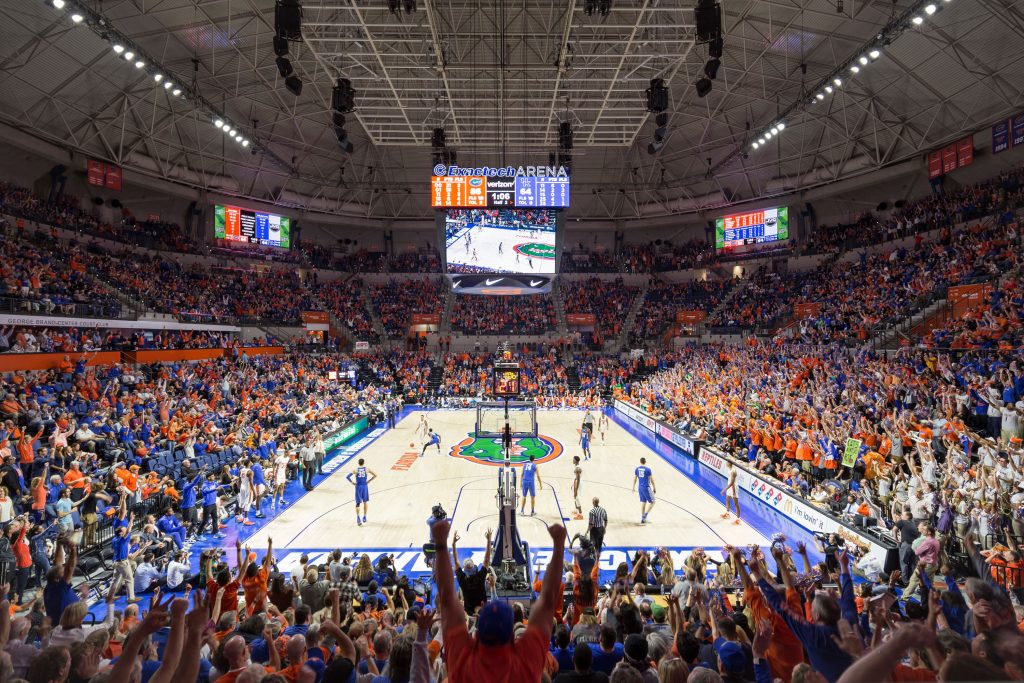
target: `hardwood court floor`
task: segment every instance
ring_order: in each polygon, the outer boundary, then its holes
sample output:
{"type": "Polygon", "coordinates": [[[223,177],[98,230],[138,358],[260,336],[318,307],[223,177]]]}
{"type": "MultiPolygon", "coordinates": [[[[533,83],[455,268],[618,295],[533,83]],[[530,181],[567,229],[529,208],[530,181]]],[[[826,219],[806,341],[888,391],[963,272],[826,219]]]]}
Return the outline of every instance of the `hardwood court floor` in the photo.
{"type": "MultiPolygon", "coordinates": [[[[480,556],[486,528],[497,526],[496,490],[500,459],[494,442],[473,439],[475,411],[414,411],[334,471],[311,492],[305,494],[246,541],[255,549],[263,547],[269,535],[278,549],[327,550],[342,548],[346,553],[374,550],[417,550],[429,539],[426,523],[433,505],[440,503],[451,517],[467,551],[480,556]],[[354,487],[345,480],[361,457],[378,476],[370,485],[369,522],[359,527],[354,520],[354,487]],[[422,436],[414,434],[422,414],[441,437],[441,453],[431,446],[421,458],[422,436]]],[[[596,494],[610,517],[605,547],[620,550],[661,546],[683,549],[698,547],[716,549],[726,545],[768,544],[764,535],[745,523],[736,526],[719,517],[723,505],[612,420],[604,442],[596,435],[591,460],[583,462],[581,501],[585,517],[596,494]],[[657,503],[646,524],[640,525],[640,502],[631,489],[634,469],[645,456],[658,492],[657,503]]],[[[535,517],[519,516],[520,536],[534,548],[551,547],[545,525],[562,520],[571,534],[586,532],[586,520],[572,520],[572,455],[582,455],[578,440],[583,411],[538,411],[539,441],[520,442],[519,448],[536,454],[540,479],[535,517]]]]}

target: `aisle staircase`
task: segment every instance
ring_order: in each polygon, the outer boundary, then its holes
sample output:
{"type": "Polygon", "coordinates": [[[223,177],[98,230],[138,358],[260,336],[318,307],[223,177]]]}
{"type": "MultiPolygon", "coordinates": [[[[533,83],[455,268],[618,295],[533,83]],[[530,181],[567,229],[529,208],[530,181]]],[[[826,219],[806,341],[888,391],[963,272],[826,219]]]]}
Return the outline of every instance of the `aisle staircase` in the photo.
{"type": "Polygon", "coordinates": [[[318,309],[328,313],[328,318],[330,329],[344,342],[340,345],[345,348],[353,349],[355,340],[350,330],[335,314],[326,304],[320,296],[317,290],[309,285],[308,281],[303,280],[302,284],[311,299],[316,305],[318,309]]]}
{"type": "Polygon", "coordinates": [[[551,296],[553,305],[556,315],[556,327],[557,333],[560,337],[564,338],[568,337],[569,333],[565,313],[560,284],[557,278],[552,285],[551,296]]]}
{"type": "Polygon", "coordinates": [[[428,379],[428,395],[435,395],[442,382],[442,379],[444,370],[443,359],[442,361],[432,366],[428,379]]]}
{"type": "Polygon", "coordinates": [[[364,282],[360,289],[360,295],[363,301],[365,307],[370,316],[373,328],[381,341],[382,345],[390,345],[390,339],[374,305],[369,292],[370,285],[364,282]]]}
{"type": "Polygon", "coordinates": [[[571,365],[566,368],[566,380],[571,394],[575,394],[580,389],[581,380],[575,365],[571,365]]]}
{"type": "Polygon", "coordinates": [[[618,336],[611,340],[605,341],[605,351],[615,352],[621,351],[627,347],[630,333],[633,331],[638,313],[642,309],[644,300],[650,284],[650,280],[645,280],[641,286],[630,308],[627,313],[623,326],[618,336]]]}
{"type": "Polygon", "coordinates": [[[455,295],[449,279],[445,277],[445,299],[442,311],[439,329],[439,335],[443,337],[450,336],[451,330],[451,314],[454,303],[455,295]]]}

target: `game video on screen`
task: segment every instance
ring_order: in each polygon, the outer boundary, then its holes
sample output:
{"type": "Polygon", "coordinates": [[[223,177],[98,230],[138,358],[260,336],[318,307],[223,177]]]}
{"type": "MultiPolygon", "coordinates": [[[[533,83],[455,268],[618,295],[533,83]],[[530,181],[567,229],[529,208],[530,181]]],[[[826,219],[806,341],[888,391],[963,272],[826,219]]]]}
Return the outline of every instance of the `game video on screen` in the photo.
{"type": "Polygon", "coordinates": [[[449,273],[499,273],[554,274],[556,270],[556,211],[542,209],[447,209],[445,215],[446,259],[449,273]]]}

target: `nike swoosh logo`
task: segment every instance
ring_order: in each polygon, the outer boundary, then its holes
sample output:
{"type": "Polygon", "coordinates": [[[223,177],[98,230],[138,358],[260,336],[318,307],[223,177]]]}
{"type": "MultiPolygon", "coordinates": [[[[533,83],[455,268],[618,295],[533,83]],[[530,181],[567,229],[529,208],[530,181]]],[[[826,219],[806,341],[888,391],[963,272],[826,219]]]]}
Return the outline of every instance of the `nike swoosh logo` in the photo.
{"type": "Polygon", "coordinates": [[[498,278],[493,280],[491,279],[486,279],[485,281],[485,285],[488,286],[492,286],[503,280],[503,278],[498,278]]]}
{"type": "Polygon", "coordinates": [[[453,286],[456,287],[460,287],[461,285],[461,281],[455,280],[457,281],[453,281],[453,286]]]}
{"type": "Polygon", "coordinates": [[[536,287],[539,285],[543,284],[544,281],[537,281],[531,280],[530,282],[530,286],[532,287],[536,287]]]}

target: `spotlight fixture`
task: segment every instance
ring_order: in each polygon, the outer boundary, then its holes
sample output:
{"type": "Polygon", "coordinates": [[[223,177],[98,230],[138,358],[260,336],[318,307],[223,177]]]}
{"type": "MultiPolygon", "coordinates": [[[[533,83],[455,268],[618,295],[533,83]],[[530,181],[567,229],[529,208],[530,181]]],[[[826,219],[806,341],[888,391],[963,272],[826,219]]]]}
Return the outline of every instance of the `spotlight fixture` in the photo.
{"type": "Polygon", "coordinates": [[[181,89],[176,87],[172,91],[172,95],[176,96],[180,96],[182,92],[182,90],[181,89]]]}
{"type": "Polygon", "coordinates": [[[842,83],[841,79],[837,78],[836,77],[833,81],[834,85],[838,88],[839,87],[841,87],[842,83]]]}
{"type": "Polygon", "coordinates": [[[403,5],[406,13],[411,14],[417,10],[417,4],[416,0],[403,0],[403,5]]]}
{"type": "Polygon", "coordinates": [[[228,135],[233,137],[235,133],[235,129],[230,127],[231,126],[226,125],[224,128],[225,133],[229,134],[228,135]]]}
{"type": "Polygon", "coordinates": [[[866,66],[869,62],[869,60],[867,56],[860,56],[859,61],[862,66],[866,66]]]}
{"type": "Polygon", "coordinates": [[[914,25],[921,25],[924,21],[923,17],[919,16],[915,16],[911,20],[914,25]]]}
{"type": "Polygon", "coordinates": [[[860,69],[860,67],[856,65],[851,65],[850,70],[853,74],[859,73],[860,69]]]}
{"type": "Polygon", "coordinates": [[[780,128],[776,125],[771,128],[770,131],[773,135],[777,135],[779,132],[780,128]]]}
{"type": "Polygon", "coordinates": [[[878,49],[872,49],[869,53],[869,57],[873,60],[875,60],[879,58],[881,53],[878,49]]]}
{"type": "Polygon", "coordinates": [[[760,147],[759,143],[756,141],[752,143],[752,148],[756,150],[757,149],[760,147]]]}
{"type": "Polygon", "coordinates": [[[776,124],[776,128],[780,131],[785,129],[785,122],[781,121],[776,124]]]}
{"type": "Polygon", "coordinates": [[[135,62],[135,66],[137,69],[141,69],[145,66],[145,62],[144,61],[140,59],[135,62]]]}
{"type": "Polygon", "coordinates": [[[124,46],[123,46],[119,44],[114,44],[112,47],[113,51],[118,54],[122,54],[125,50],[124,46]]]}
{"type": "Polygon", "coordinates": [[[285,78],[285,83],[286,89],[294,95],[297,96],[301,95],[303,84],[302,80],[298,76],[292,75],[285,78]]]}
{"type": "Polygon", "coordinates": [[[59,10],[65,8],[65,0],[51,0],[51,3],[54,8],[59,10]]]}
{"type": "Polygon", "coordinates": [[[281,78],[287,78],[293,74],[294,70],[289,60],[285,57],[278,56],[275,61],[281,78]]]}
{"type": "Polygon", "coordinates": [[[712,89],[712,81],[706,77],[698,80],[695,84],[697,95],[702,98],[709,94],[712,89]]]}
{"type": "Polygon", "coordinates": [[[609,15],[611,7],[611,0],[598,0],[598,12],[602,17],[606,17],[609,15]]]}
{"type": "Polygon", "coordinates": [[[764,135],[764,136],[766,140],[770,140],[772,136],[772,132],[770,131],[766,131],[764,135]]]}
{"type": "Polygon", "coordinates": [[[161,82],[164,76],[160,73],[158,72],[153,75],[154,79],[157,83],[161,82]]]}
{"type": "Polygon", "coordinates": [[[127,61],[131,61],[133,60],[135,55],[134,52],[133,52],[129,50],[125,52],[123,56],[127,61]]]}
{"type": "Polygon", "coordinates": [[[248,139],[246,139],[242,141],[242,146],[244,147],[248,147],[250,143],[248,139]]]}
{"type": "Polygon", "coordinates": [[[767,142],[766,138],[762,136],[757,140],[758,144],[763,145],[767,142]]]}
{"type": "Polygon", "coordinates": [[[214,120],[214,124],[217,129],[221,129],[223,128],[225,124],[220,118],[214,120]]]}
{"type": "Polygon", "coordinates": [[[929,4],[924,8],[924,12],[928,15],[931,15],[935,13],[938,7],[934,4],[929,4]]]}
{"type": "Polygon", "coordinates": [[[826,93],[830,94],[834,91],[833,90],[832,86],[828,85],[824,87],[826,88],[825,89],[826,93]]]}
{"type": "Polygon", "coordinates": [[[825,96],[824,94],[819,92],[816,96],[816,99],[820,101],[823,100],[824,100],[825,96]]]}
{"type": "Polygon", "coordinates": [[[73,23],[77,24],[81,23],[84,19],[83,15],[76,12],[71,15],[71,19],[73,23]]]}
{"type": "Polygon", "coordinates": [[[169,90],[172,88],[173,84],[170,80],[168,80],[164,82],[164,86],[163,86],[165,90],[169,90]]]}

